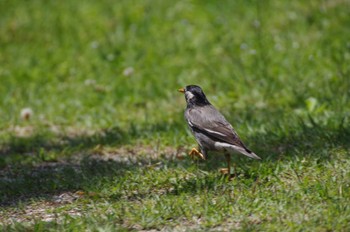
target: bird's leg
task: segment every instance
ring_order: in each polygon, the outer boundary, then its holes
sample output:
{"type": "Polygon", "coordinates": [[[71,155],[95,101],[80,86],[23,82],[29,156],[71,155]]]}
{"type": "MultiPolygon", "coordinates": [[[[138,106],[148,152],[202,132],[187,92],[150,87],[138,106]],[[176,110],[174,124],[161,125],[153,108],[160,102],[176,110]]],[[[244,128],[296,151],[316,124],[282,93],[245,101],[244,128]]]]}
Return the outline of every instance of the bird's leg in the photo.
{"type": "Polygon", "coordinates": [[[230,154],[226,153],[225,155],[227,163],[228,174],[230,175],[231,173],[231,161],[230,154]]]}
{"type": "Polygon", "coordinates": [[[236,163],[232,164],[234,165],[234,176],[237,177],[237,170],[236,163]]]}
{"type": "Polygon", "coordinates": [[[229,175],[230,177],[231,173],[231,167],[230,163],[231,165],[231,160],[230,155],[229,153],[225,153],[225,157],[227,162],[227,168],[224,168],[220,169],[220,172],[225,175],[229,175]]]}
{"type": "Polygon", "coordinates": [[[194,149],[193,147],[189,153],[190,156],[193,160],[195,156],[196,156],[204,160],[205,160],[205,159],[204,155],[195,148],[194,149]]]}

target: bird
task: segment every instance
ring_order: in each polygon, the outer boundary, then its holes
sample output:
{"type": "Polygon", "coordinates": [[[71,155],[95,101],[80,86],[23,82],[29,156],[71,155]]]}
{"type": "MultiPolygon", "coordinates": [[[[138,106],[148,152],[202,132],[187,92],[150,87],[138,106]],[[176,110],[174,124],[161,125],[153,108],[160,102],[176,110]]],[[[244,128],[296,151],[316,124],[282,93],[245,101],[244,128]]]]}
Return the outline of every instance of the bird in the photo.
{"type": "Polygon", "coordinates": [[[206,161],[209,151],[224,153],[227,163],[227,168],[220,169],[220,173],[231,175],[231,154],[239,153],[254,159],[260,160],[261,158],[245,146],[232,126],[226,119],[208,100],[201,87],[194,85],[188,85],[184,88],[177,89],[179,92],[184,93],[187,106],[185,110],[184,115],[189,127],[197,142],[200,149],[192,148],[189,154],[192,158],[198,157],[206,161]]]}

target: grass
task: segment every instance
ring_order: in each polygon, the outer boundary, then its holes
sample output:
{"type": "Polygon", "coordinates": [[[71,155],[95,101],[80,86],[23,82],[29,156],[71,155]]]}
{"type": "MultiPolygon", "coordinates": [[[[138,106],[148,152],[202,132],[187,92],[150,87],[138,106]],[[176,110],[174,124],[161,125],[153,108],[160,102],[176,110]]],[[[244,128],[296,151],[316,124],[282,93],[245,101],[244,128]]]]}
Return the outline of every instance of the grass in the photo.
{"type": "Polygon", "coordinates": [[[5,0],[0,3],[0,146],[0,229],[7,231],[98,231],[132,230],[227,231],[235,230],[246,231],[346,231],[350,230],[349,186],[350,110],[349,95],[350,83],[349,2],[340,0],[334,1],[176,1],[49,1],[35,0],[25,3],[5,0]],[[230,182],[216,171],[225,164],[224,157],[211,155],[207,162],[191,161],[185,154],[195,143],[183,119],[184,99],[176,90],[188,84],[198,84],[203,88],[209,99],[231,122],[247,145],[264,159],[260,162],[236,156],[238,177],[230,182]],[[20,113],[25,107],[34,111],[29,120],[24,120],[20,113]]]}

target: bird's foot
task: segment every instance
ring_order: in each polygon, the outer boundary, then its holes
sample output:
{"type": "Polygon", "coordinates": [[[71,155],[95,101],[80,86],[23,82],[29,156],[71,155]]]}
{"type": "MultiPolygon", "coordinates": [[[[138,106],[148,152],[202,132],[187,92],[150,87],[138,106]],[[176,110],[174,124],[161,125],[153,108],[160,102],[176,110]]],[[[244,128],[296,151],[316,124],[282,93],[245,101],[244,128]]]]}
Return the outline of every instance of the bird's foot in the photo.
{"type": "Polygon", "coordinates": [[[195,148],[192,148],[190,152],[189,151],[189,156],[193,159],[196,157],[198,157],[204,160],[205,160],[205,159],[204,155],[195,148]]]}
{"type": "Polygon", "coordinates": [[[218,170],[220,171],[219,172],[224,175],[226,175],[231,174],[229,172],[231,171],[227,168],[222,168],[218,170]]]}
{"type": "Polygon", "coordinates": [[[220,171],[219,172],[223,175],[227,176],[229,180],[233,180],[231,179],[235,178],[236,175],[235,174],[231,174],[230,171],[230,169],[226,168],[222,168],[218,170],[220,171]]]}

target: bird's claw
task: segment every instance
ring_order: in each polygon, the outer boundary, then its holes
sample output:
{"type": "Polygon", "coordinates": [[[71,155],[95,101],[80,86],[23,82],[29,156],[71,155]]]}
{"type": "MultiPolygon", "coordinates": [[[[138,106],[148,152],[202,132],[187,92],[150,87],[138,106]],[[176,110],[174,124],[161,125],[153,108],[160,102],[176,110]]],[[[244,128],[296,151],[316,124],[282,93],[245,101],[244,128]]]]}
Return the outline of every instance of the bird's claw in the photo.
{"type": "Polygon", "coordinates": [[[190,152],[189,151],[189,156],[193,159],[196,157],[198,157],[204,160],[205,160],[205,159],[204,155],[195,148],[192,148],[190,152]]]}
{"type": "Polygon", "coordinates": [[[230,169],[226,168],[223,168],[219,169],[219,171],[222,175],[227,176],[229,180],[231,180],[235,178],[236,176],[236,174],[232,174],[230,173],[230,169]]]}
{"type": "Polygon", "coordinates": [[[229,171],[229,169],[227,168],[222,168],[218,170],[220,171],[219,172],[224,175],[226,175],[230,174],[229,171]]]}

